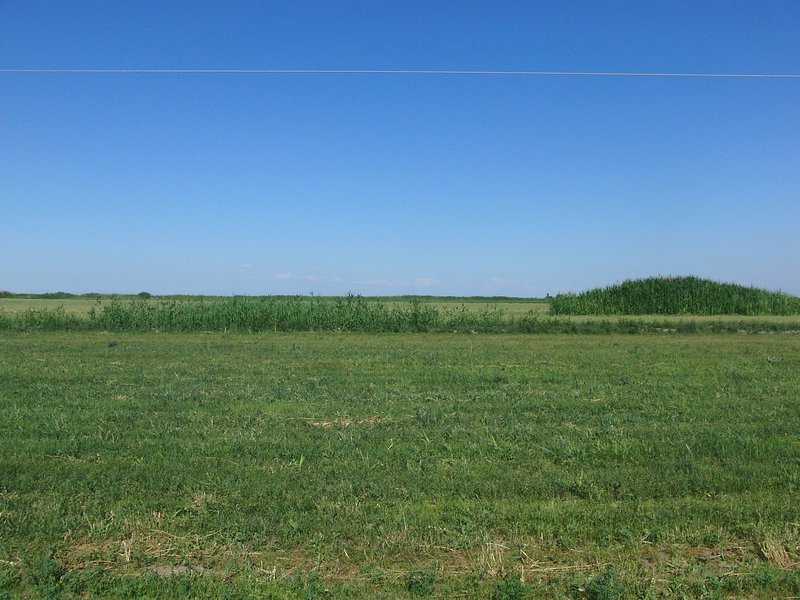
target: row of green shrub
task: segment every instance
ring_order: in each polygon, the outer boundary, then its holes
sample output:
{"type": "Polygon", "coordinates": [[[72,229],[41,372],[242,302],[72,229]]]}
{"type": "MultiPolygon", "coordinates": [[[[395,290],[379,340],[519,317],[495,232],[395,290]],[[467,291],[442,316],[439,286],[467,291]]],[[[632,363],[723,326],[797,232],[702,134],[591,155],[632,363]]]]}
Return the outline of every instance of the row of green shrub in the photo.
{"type": "Polygon", "coordinates": [[[232,297],[216,300],[149,300],[142,298],[123,300],[100,301],[84,316],[68,313],[61,307],[49,310],[31,310],[15,313],[0,313],[0,328],[24,330],[39,329],[49,330],[174,331],[339,331],[384,332],[455,330],[496,330],[508,324],[505,313],[498,309],[471,310],[464,306],[456,308],[441,308],[415,300],[389,305],[357,296],[349,295],[338,299],[326,299],[310,297],[232,297]]]}
{"type": "Polygon", "coordinates": [[[450,308],[413,300],[403,303],[388,304],[355,296],[348,296],[337,300],[302,297],[266,297],[257,299],[238,297],[210,301],[196,300],[150,300],[140,299],[100,301],[85,315],[68,313],[62,308],[0,313],[0,329],[21,331],[44,330],[166,331],[177,332],[212,331],[276,332],[313,331],[389,332],[576,333],[721,332],[794,331],[800,329],[800,322],[706,321],[689,320],[678,322],[666,320],[613,319],[605,320],[591,319],[583,320],[542,316],[532,311],[519,317],[499,308],[471,309],[466,306],[450,308]]]}
{"type": "Polygon", "coordinates": [[[646,279],[631,280],[612,286],[590,290],[579,294],[560,294],[551,300],[550,313],[556,315],[743,315],[759,316],[800,314],[800,298],[786,294],[733,284],[716,282],[695,277],[654,277],[646,279]]]}

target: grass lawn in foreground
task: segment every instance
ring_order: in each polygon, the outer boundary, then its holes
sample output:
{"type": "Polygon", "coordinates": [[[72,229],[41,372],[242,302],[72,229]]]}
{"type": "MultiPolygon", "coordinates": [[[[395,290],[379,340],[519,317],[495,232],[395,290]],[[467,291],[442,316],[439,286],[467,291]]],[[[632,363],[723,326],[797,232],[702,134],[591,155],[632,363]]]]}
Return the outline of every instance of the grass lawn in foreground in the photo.
{"type": "Polygon", "coordinates": [[[0,346],[0,595],[40,597],[418,597],[422,596],[582,598],[738,596],[779,597],[800,595],[800,399],[800,338],[791,334],[739,335],[607,335],[296,334],[2,333],[0,346]]]}

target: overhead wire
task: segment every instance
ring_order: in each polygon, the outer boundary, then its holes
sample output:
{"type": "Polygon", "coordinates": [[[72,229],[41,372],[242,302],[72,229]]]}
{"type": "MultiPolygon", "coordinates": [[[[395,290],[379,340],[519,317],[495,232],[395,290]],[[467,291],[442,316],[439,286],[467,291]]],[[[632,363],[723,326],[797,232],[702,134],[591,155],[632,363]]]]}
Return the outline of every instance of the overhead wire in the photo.
{"type": "Polygon", "coordinates": [[[728,78],[751,79],[800,79],[800,74],[790,73],[718,73],[611,71],[536,71],[514,70],[464,70],[442,69],[267,69],[215,68],[206,69],[182,68],[170,69],[142,68],[121,69],[111,68],[70,68],[68,69],[0,69],[0,74],[253,74],[276,75],[381,75],[431,76],[440,75],[473,76],[576,77],[612,77],[673,78],[728,78]]]}

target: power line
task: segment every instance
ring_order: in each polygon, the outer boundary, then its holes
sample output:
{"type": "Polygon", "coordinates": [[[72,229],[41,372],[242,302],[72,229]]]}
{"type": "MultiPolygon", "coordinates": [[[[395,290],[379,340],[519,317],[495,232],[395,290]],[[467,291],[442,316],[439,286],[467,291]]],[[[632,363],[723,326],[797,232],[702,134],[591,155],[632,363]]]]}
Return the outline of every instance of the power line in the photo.
{"type": "Polygon", "coordinates": [[[297,75],[404,75],[415,76],[438,75],[477,76],[576,77],[618,77],[683,78],[733,78],[766,79],[800,79],[800,74],[782,73],[700,73],[588,71],[506,71],[484,70],[449,70],[445,69],[435,70],[413,69],[0,69],[0,74],[234,74],[297,75]]]}

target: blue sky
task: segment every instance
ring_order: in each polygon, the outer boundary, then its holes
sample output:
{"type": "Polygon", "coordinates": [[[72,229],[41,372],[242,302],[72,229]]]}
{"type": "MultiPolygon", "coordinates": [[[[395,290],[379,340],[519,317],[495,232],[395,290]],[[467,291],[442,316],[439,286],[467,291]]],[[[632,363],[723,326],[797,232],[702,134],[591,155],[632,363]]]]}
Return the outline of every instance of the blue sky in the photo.
{"type": "MultiPolygon", "coordinates": [[[[690,274],[800,294],[800,79],[710,79],[482,76],[166,74],[4,74],[0,74],[0,288],[18,292],[73,291],[229,294],[314,293],[501,295],[534,296],[581,290],[634,277],[690,274]]],[[[426,69],[755,73],[800,73],[800,4],[796,2],[200,2],[30,2],[0,1],[0,69],[105,69],[214,68],[426,69]]]]}

